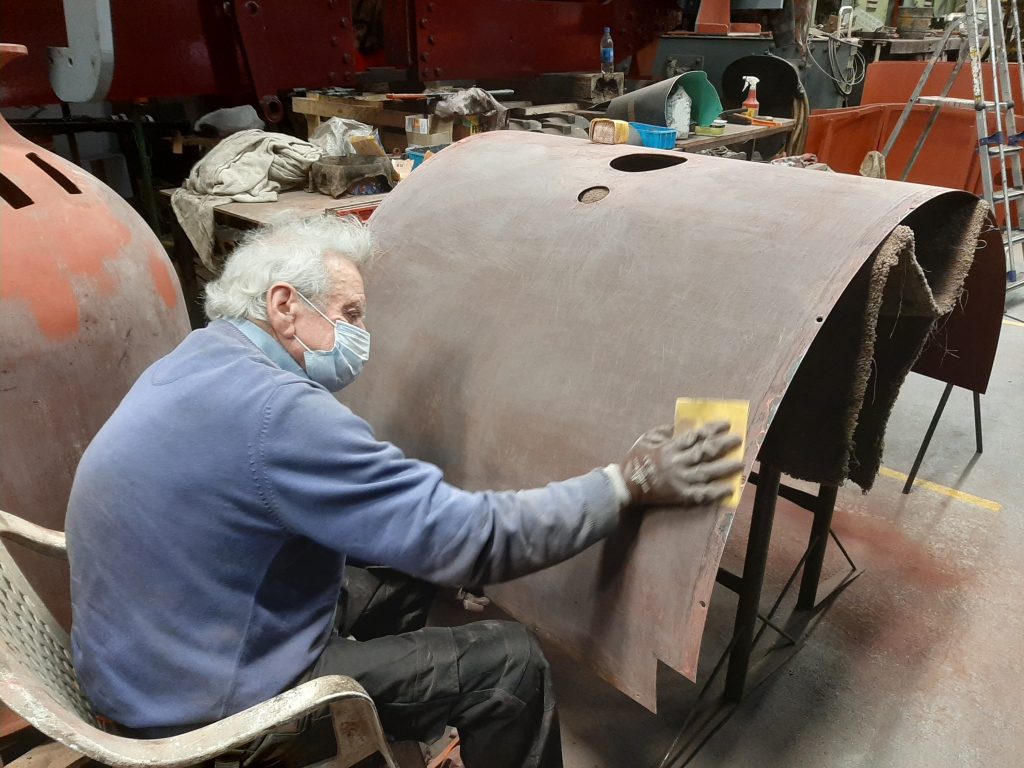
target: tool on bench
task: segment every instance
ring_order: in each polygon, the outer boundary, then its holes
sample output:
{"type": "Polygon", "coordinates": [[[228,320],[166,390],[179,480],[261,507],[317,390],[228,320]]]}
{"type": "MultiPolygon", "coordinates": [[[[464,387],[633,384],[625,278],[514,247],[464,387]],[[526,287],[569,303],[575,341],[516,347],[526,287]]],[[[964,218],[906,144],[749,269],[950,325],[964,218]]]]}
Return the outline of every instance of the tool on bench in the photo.
{"type": "Polygon", "coordinates": [[[752,117],[745,113],[745,109],[726,110],[721,113],[721,118],[730,123],[744,125],[751,125],[772,127],[778,125],[777,121],[773,118],[765,116],[752,117]]]}

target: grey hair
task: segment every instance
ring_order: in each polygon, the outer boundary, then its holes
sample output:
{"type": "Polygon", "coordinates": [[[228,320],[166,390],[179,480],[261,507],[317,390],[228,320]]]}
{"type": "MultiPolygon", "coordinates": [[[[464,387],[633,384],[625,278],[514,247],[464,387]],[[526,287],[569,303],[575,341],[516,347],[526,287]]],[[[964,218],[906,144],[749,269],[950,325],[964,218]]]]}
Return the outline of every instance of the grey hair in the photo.
{"type": "Polygon", "coordinates": [[[210,319],[229,318],[267,320],[266,295],[270,287],[277,282],[287,282],[316,304],[328,299],[332,288],[325,259],[339,255],[361,269],[370,262],[376,251],[375,239],[367,227],[354,216],[342,217],[328,215],[318,218],[294,220],[253,230],[245,235],[227,260],[219,277],[205,285],[205,312],[210,319]]]}

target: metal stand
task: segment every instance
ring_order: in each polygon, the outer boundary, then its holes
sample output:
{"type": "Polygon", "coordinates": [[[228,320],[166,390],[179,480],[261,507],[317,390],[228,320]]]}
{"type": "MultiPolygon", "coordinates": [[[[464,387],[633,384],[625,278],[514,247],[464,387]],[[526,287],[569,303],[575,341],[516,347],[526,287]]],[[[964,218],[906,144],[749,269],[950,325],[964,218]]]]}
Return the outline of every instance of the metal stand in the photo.
{"type": "Polygon", "coordinates": [[[796,606],[797,610],[813,610],[817,603],[817,595],[822,569],[827,548],[838,490],[838,486],[819,486],[819,495],[812,500],[814,516],[804,565],[802,578],[796,606]]]}
{"type": "Polygon", "coordinates": [[[716,663],[685,723],[661,762],[661,767],[686,765],[729,718],[746,693],[764,683],[797,652],[826,607],[861,573],[831,528],[838,487],[822,485],[816,495],[783,485],[779,470],[763,465],[759,473],[751,473],[749,481],[757,485],[742,577],[720,568],[715,581],[739,595],[732,639],[716,663]],[[761,615],[759,608],[777,501],[779,496],[814,514],[807,548],[767,614],[761,615]],[[827,586],[824,598],[818,600],[823,563],[830,537],[836,543],[851,568],[827,586]],[[802,569],[803,574],[794,611],[782,628],[772,621],[802,569]],[[782,638],[754,664],[750,662],[755,649],[768,627],[782,638]],[[706,697],[728,658],[728,663],[722,697],[711,701],[706,697]],[[776,652],[784,649],[790,650],[780,660],[776,652]],[[767,664],[775,654],[776,664],[767,664]]]}
{"type": "Polygon", "coordinates": [[[736,702],[743,698],[753,645],[759,606],[781,476],[778,470],[762,468],[757,486],[743,571],[738,590],[735,581],[726,579],[731,583],[723,585],[738,592],[739,598],[734,627],[733,644],[726,679],[725,700],[736,702]]]}
{"type": "MultiPolygon", "coordinates": [[[[923,461],[938,423],[954,386],[952,383],[947,383],[938,404],[903,489],[902,494],[909,494],[912,488],[921,465],[923,461]]],[[[980,394],[973,391],[976,446],[976,452],[980,454],[983,450],[983,440],[981,418],[980,394]]]]}
{"type": "Polygon", "coordinates": [[[977,392],[972,392],[973,396],[976,442],[976,453],[983,453],[983,442],[981,420],[981,413],[980,394],[977,392]]]}

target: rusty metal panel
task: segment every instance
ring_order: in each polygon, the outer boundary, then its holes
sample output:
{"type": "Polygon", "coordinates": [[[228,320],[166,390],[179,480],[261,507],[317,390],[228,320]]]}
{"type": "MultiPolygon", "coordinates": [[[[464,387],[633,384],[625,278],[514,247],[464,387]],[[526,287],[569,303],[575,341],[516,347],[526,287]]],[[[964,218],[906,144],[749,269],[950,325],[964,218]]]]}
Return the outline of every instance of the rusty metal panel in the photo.
{"type": "MultiPolygon", "coordinates": [[[[924,237],[932,304],[951,305],[972,253],[955,236],[979,225],[983,204],[963,192],[628,147],[611,147],[544,135],[503,132],[468,139],[437,154],[392,192],[371,219],[384,253],[367,274],[375,352],[366,373],[342,398],[406,453],[438,463],[450,481],[469,489],[533,487],[618,460],[641,430],[670,420],[677,396],[728,398],[751,402],[746,464],[752,465],[796,372],[849,284],[868,297],[852,314],[871,321],[836,350],[847,370],[869,367],[876,326],[890,301],[888,271],[926,281],[912,258],[914,241],[931,224],[930,205],[959,227],[944,247],[924,237]]],[[[649,709],[656,708],[656,658],[693,679],[715,574],[734,515],[729,509],[704,508],[685,512],[662,509],[628,519],[613,536],[569,561],[490,591],[506,610],[557,643],[649,709]]],[[[932,321],[913,323],[909,340],[893,358],[892,396],[932,321]]],[[[853,418],[840,423],[843,467],[853,454],[856,419],[866,380],[849,387],[853,418]]],[[[875,448],[885,421],[873,418],[859,440],[875,448]]],[[[824,438],[811,435],[806,450],[815,451],[824,438]]],[[[828,368],[829,349],[812,356],[828,368]]]]}
{"type": "Polygon", "coordinates": [[[1006,266],[1001,231],[993,227],[982,235],[981,242],[964,286],[964,290],[953,311],[937,324],[928,344],[913,368],[914,372],[982,394],[986,393],[1000,336],[1005,305],[1006,266]]]}
{"type": "Polygon", "coordinates": [[[614,0],[608,2],[586,0],[415,0],[412,27],[416,42],[418,75],[424,79],[482,78],[487,79],[516,78],[555,72],[593,71],[599,67],[599,45],[604,26],[610,27],[615,41],[617,58],[621,61],[675,26],[675,4],[668,0],[614,0]]]}
{"type": "MultiPolygon", "coordinates": [[[[0,508],[48,528],[63,530],[65,509],[75,469],[83,450],[145,367],[171,349],[187,334],[189,326],[178,278],[158,239],[139,215],[113,191],[76,166],[20,137],[0,116],[0,394],[0,508]]],[[[51,610],[65,626],[70,625],[69,577],[67,569],[27,551],[18,561],[51,610]]],[[[25,51],[19,46],[0,46],[0,63],[25,51]]]]}

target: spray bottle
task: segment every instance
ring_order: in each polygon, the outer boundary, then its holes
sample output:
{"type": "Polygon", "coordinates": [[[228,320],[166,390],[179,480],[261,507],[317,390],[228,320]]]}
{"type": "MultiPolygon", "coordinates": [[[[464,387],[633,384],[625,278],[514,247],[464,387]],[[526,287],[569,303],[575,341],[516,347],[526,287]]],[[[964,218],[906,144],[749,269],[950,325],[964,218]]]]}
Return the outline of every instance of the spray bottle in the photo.
{"type": "Polygon", "coordinates": [[[745,85],[743,91],[749,91],[747,97],[742,104],[742,113],[752,118],[758,116],[759,103],[756,97],[756,90],[759,78],[752,76],[744,76],[745,85]]]}

